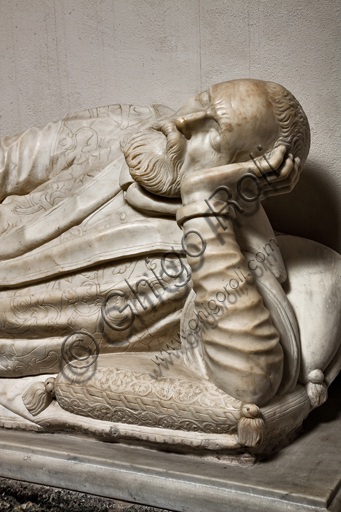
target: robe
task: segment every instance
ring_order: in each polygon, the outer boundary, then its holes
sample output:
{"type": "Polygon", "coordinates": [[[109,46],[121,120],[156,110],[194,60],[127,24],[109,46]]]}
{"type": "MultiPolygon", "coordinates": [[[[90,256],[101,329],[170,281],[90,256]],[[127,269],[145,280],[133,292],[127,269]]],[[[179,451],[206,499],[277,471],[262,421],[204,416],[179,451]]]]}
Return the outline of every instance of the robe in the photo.
{"type": "Polygon", "coordinates": [[[99,352],[149,351],[158,348],[179,328],[181,310],[190,289],[185,271],[176,280],[162,272],[161,259],[167,251],[178,251],[179,257],[173,255],[173,267],[184,256],[181,244],[181,231],[172,218],[166,216],[156,217],[133,208],[126,200],[124,191],[120,185],[120,175],[125,163],[121,147],[134,131],[170,111],[167,107],[155,105],[149,108],[124,105],[112,105],[70,115],[61,121],[50,123],[42,129],[32,128],[20,135],[0,140],[0,282],[0,376],[5,378],[58,372],[63,364],[63,343],[72,333],[82,331],[92,336],[99,352]],[[134,321],[130,328],[122,331],[115,323],[105,319],[106,311],[115,311],[112,303],[123,298],[134,312],[134,321]],[[106,310],[101,306],[109,298],[106,310]]]}

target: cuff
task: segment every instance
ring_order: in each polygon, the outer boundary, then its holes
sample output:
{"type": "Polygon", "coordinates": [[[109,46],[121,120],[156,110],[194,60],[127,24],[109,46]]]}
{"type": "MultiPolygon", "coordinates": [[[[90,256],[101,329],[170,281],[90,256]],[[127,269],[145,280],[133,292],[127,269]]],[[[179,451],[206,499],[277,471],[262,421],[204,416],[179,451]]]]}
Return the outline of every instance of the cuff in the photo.
{"type": "Polygon", "coordinates": [[[176,219],[179,226],[181,227],[184,222],[192,218],[213,216],[216,217],[220,216],[225,217],[230,217],[235,218],[234,212],[230,205],[225,201],[217,200],[213,200],[207,201],[203,200],[203,201],[196,202],[185,206],[178,209],[176,215],[176,219]]]}

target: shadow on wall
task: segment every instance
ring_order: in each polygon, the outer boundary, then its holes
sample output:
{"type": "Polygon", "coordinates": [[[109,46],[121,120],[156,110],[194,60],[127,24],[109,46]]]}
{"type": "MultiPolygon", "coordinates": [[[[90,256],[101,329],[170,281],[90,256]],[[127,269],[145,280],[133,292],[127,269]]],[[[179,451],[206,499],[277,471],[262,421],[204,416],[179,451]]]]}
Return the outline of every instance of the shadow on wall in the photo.
{"type": "Polygon", "coordinates": [[[340,199],[336,197],[331,182],[324,179],[326,172],[322,164],[310,160],[305,166],[298,183],[293,191],[289,194],[285,194],[281,196],[270,198],[264,201],[263,205],[275,230],[288,234],[305,237],[330,247],[336,251],[341,253],[341,234],[340,219],[338,215],[340,199]]]}

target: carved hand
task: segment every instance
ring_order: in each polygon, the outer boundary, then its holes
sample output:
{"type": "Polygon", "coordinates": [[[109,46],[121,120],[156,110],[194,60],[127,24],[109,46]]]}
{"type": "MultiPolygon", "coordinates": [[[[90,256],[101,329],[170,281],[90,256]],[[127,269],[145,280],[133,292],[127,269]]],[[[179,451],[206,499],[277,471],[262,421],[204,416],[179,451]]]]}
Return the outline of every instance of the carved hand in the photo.
{"type": "Polygon", "coordinates": [[[259,157],[253,161],[235,163],[198,171],[194,171],[186,175],[181,184],[181,192],[182,202],[184,206],[191,203],[204,200],[209,198],[219,186],[224,185],[235,191],[236,185],[246,174],[250,174],[254,175],[257,181],[257,186],[261,191],[260,200],[269,196],[273,196],[289,192],[293,189],[299,178],[301,167],[299,158],[294,159],[290,153],[287,158],[284,158],[287,150],[285,146],[280,146],[273,151],[270,158],[259,157]]]}
{"type": "Polygon", "coordinates": [[[274,196],[291,192],[298,182],[302,168],[300,159],[297,156],[294,160],[292,153],[285,158],[286,150],[285,146],[280,146],[272,152],[270,159],[265,157],[260,157],[254,161],[260,166],[255,170],[256,165],[254,165],[253,171],[257,177],[261,178],[262,186],[262,190],[260,200],[263,200],[264,198],[274,196]],[[277,172],[274,172],[271,168],[272,167],[277,172]],[[265,180],[264,173],[267,175],[265,180]]]}

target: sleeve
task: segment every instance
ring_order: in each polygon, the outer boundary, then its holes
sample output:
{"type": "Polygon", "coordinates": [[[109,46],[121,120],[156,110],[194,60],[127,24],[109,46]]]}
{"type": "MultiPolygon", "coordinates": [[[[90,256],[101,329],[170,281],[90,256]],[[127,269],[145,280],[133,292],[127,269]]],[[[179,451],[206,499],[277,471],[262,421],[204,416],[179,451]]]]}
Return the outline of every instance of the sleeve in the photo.
{"type": "Polygon", "coordinates": [[[27,194],[38,186],[50,179],[51,166],[50,164],[53,153],[53,149],[56,143],[61,127],[62,121],[57,122],[51,122],[41,129],[34,127],[27,130],[21,134],[9,137],[0,138],[0,201],[3,201],[7,196],[15,194],[20,195],[27,194]]]}
{"type": "Polygon", "coordinates": [[[200,325],[203,358],[209,378],[221,389],[233,397],[242,401],[263,405],[275,395],[281,381],[283,369],[283,352],[279,342],[279,334],[273,325],[269,311],[265,307],[261,296],[257,289],[255,281],[248,268],[246,260],[237,244],[232,221],[228,218],[224,218],[225,230],[219,225],[212,230],[212,222],[205,217],[185,219],[183,226],[187,249],[188,261],[192,269],[193,288],[195,292],[195,318],[190,323],[195,327],[200,325]],[[198,236],[203,242],[204,252],[200,258],[194,257],[198,236]]]}

